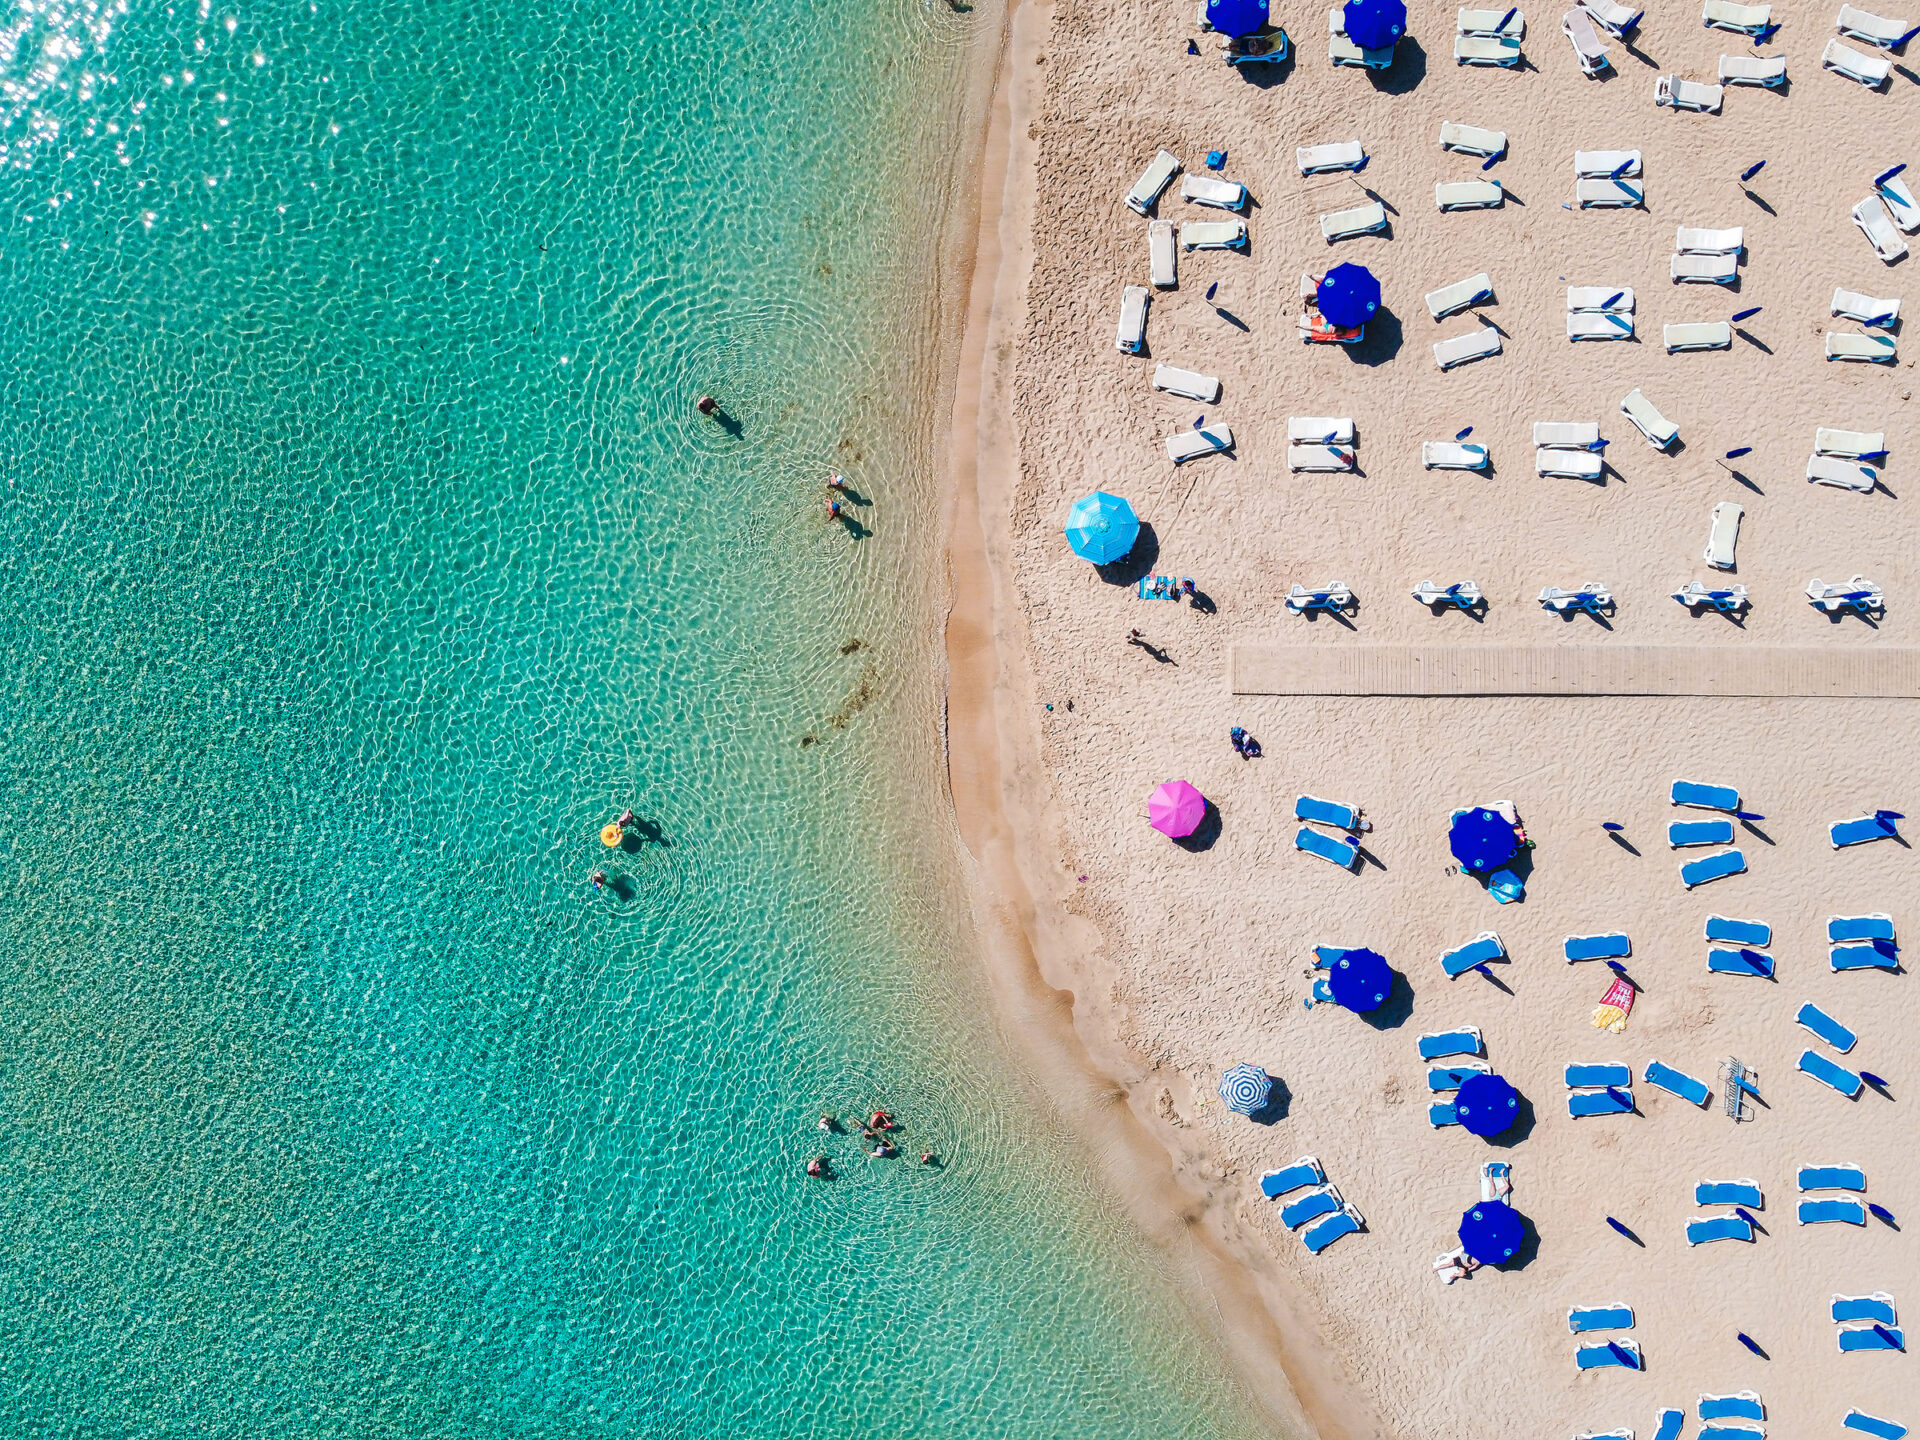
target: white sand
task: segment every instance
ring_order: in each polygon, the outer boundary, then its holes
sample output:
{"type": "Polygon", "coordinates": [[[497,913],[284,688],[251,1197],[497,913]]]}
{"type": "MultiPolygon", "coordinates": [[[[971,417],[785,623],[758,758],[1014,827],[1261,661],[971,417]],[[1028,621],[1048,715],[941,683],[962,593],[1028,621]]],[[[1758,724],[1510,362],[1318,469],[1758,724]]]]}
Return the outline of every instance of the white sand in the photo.
{"type": "MultiPolygon", "coordinates": [[[[1915,702],[1237,699],[1226,693],[1226,648],[1237,641],[1549,643],[1607,638],[1590,620],[1558,621],[1531,600],[1541,585],[1603,580],[1620,599],[1612,637],[1662,643],[1912,645],[1920,633],[1911,486],[1920,481],[1911,367],[1840,366],[1820,359],[1834,285],[1920,302],[1913,264],[1882,266],[1846,214],[1881,168],[1920,155],[1920,85],[1900,74],[1875,94],[1817,69],[1829,15],[1777,10],[1792,92],[1729,89],[1721,116],[1674,115],[1651,104],[1656,73],[1710,79],[1717,55],[1748,48],[1673,0],[1652,9],[1635,43],[1659,68],[1611,43],[1620,74],[1602,84],[1580,78],[1554,12],[1529,10],[1526,73],[1457,69],[1450,59],[1453,8],[1417,5],[1411,53],[1379,84],[1326,63],[1323,9],[1286,10],[1298,57],[1270,87],[1183,52],[1196,4],[1058,0],[1048,52],[1028,326],[1014,371],[1020,457],[1010,540],[1063,865],[1028,875],[1037,897],[1097,923],[1102,950],[1061,961],[1083,1022],[1107,1026],[1150,1067],[1134,1098],[1229,1236],[1303,1351],[1327,1346],[1365,1420],[1340,1429],[1412,1437],[1557,1436],[1629,1425],[1648,1437],[1656,1410],[1708,1391],[1760,1390],[1775,1435],[1835,1435],[1849,1405],[1920,1427],[1920,1385],[1909,1356],[1837,1354],[1828,1295],[1888,1289],[1920,1325],[1920,1263],[1905,1232],[1794,1224],[1796,1166],[1845,1159],[1866,1167],[1870,1199],[1920,1226],[1911,975],[1828,973],[1823,926],[1828,913],[1888,910],[1920,940],[1911,850],[1889,843],[1832,853],[1825,823],[1883,805],[1920,815],[1915,702]],[[1146,225],[1119,198],[1161,144],[1195,165],[1214,147],[1254,193],[1251,255],[1183,255],[1179,292],[1155,294],[1144,360],[1112,347],[1121,286],[1146,281],[1146,225]],[[1465,1021],[1485,1029],[1491,1061],[1532,1100],[1532,1131],[1509,1149],[1429,1127],[1417,1035],[1465,1021]],[[1766,1107],[1746,1126],[1636,1083],[1640,1116],[1570,1121],[1559,1071],[1567,1060],[1662,1060],[1711,1081],[1728,1054],[1758,1069],[1766,1107]],[[1135,599],[1070,556],[1058,529],[1071,498],[1098,485],[1129,496],[1159,535],[1159,572],[1193,576],[1219,612],[1135,599]],[[1663,839],[1675,775],[1738,784],[1767,837],[1741,836],[1752,871],[1687,895],[1663,839]],[[1430,1273],[1490,1156],[1514,1162],[1517,1202],[1541,1236],[1531,1264],[1442,1287],[1430,1273]],[[1456,804],[1514,800],[1538,846],[1527,903],[1503,908],[1446,867],[1445,819],[1456,804]],[[1376,326],[1368,362],[1295,340],[1297,276],[1346,259],[1376,266],[1395,322],[1376,326]],[[1371,944],[1412,982],[1412,1016],[1384,1032],[1336,1008],[1301,1008],[1312,945],[1371,944]],[[1311,1151],[1368,1223],[1313,1259],[1257,1195],[1257,1174],[1311,1151]],[[1696,577],[1713,503],[1744,504],[1737,576],[1755,595],[1748,625],[1688,616],[1666,593],[1696,577]],[[1428,319],[1423,292],[1489,270],[1507,353],[1442,375],[1427,347],[1478,322],[1428,319]],[[1887,1078],[1892,1094],[1847,1101],[1793,1071],[1808,1038],[1792,1017],[1811,998],[1861,1033],[1848,1063],[1887,1078]],[[1303,791],[1364,805],[1377,827],[1357,876],[1292,850],[1292,799],[1303,791]],[[1477,161],[1438,149],[1442,119],[1508,130],[1512,154],[1490,171],[1519,200],[1496,212],[1437,214],[1434,181],[1481,177],[1477,161]],[[1888,432],[1888,495],[1810,487],[1800,476],[1820,424],[1888,432]],[[1589,1027],[1608,972],[1560,958],[1563,934],[1625,929],[1644,994],[1624,1036],[1589,1027]],[[1757,1177],[1768,1199],[1756,1245],[1685,1246],[1695,1179],[1757,1177]],[[1603,486],[1534,477],[1528,427],[1534,419],[1599,419],[1616,473],[1603,486]],[[1646,1371],[1575,1374],[1567,1307],[1618,1301],[1635,1307],[1646,1371]],[[1643,150],[1647,211],[1569,212],[1575,148],[1643,150]],[[1740,289],[1669,285],[1666,266],[1677,224],[1748,228],[1740,289]],[[1707,975],[1701,919],[1714,911],[1772,921],[1780,983],[1707,975]],[[1283,461],[1288,415],[1353,415],[1365,476],[1289,476],[1283,461]],[[1146,828],[1146,796],[1172,776],[1190,778],[1219,805],[1225,829],[1210,851],[1188,854],[1146,828]],[[1640,343],[1572,345],[1564,338],[1566,284],[1634,287],[1640,343]],[[1225,1114],[1211,1092],[1220,1071],[1241,1058],[1264,1064],[1292,1093],[1286,1118],[1268,1129],[1225,1114]],[[1858,570],[1888,593],[1884,625],[1828,624],[1799,594],[1811,575],[1842,581],[1858,570]],[[1660,325],[1727,316],[1764,305],[1729,354],[1664,356],[1660,325]],[[1159,442],[1203,411],[1234,426],[1239,456],[1173,469],[1159,442]],[[1476,976],[1447,982],[1434,957],[1488,927],[1507,941],[1506,993],[1476,976]],[[1364,185],[1397,210],[1392,236],[1324,245],[1315,216],[1363,200],[1364,185]],[[1284,614],[1286,586],[1340,578],[1361,597],[1353,628],[1284,614]],[[1496,476],[1421,471],[1417,449],[1467,425],[1494,450],[1496,476]],[[1359,136],[1374,159],[1361,176],[1298,177],[1294,146],[1359,136]],[[1404,592],[1471,576],[1493,601],[1485,622],[1429,615],[1404,592]],[[1681,428],[1684,451],[1657,456],[1617,409],[1636,384],[1681,428]],[[1217,407],[1156,395],[1146,378],[1155,360],[1222,376],[1217,407]],[[1231,723],[1259,735],[1267,757],[1243,764],[1226,744],[1231,723]],[[1121,640],[1137,624],[1176,662],[1161,664],[1121,640]],[[1743,197],[1732,177],[1764,157],[1754,189],[1777,214],[1743,197]],[[1738,444],[1756,492],[1712,463],[1738,444]],[[1201,298],[1216,278],[1244,333],[1201,298]],[[1637,858],[1606,839],[1600,821],[1624,822],[1637,858]],[[1606,1228],[1611,1213],[1646,1239],[1641,1250],[1606,1228]],[[1736,1344],[1739,1328],[1767,1347],[1769,1363],[1736,1344]]],[[[1169,197],[1163,216],[1214,217],[1169,197]]]]}

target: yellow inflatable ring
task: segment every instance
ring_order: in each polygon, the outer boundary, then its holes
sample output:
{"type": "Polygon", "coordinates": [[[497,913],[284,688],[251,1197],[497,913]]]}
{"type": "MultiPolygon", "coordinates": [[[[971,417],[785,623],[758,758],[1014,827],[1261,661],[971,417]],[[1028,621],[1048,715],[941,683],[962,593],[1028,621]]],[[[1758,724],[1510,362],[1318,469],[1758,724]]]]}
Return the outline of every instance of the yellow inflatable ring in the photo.
{"type": "Polygon", "coordinates": [[[609,823],[600,832],[600,838],[603,844],[610,848],[617,848],[621,843],[624,837],[623,827],[616,823],[609,823]]]}

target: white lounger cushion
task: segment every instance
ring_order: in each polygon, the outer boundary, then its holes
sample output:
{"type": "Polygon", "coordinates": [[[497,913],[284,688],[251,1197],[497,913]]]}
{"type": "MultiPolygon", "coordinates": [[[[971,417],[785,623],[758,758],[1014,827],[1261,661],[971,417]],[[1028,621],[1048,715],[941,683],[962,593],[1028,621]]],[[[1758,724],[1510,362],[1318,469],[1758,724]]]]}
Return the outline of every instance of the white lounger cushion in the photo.
{"type": "Polygon", "coordinates": [[[1228,221],[1184,221],[1179,228],[1179,237],[1182,248],[1189,250],[1197,248],[1232,248],[1244,243],[1248,234],[1245,220],[1235,219],[1228,221]]]}
{"type": "Polygon", "coordinates": [[[1642,17],[1645,11],[1634,10],[1616,0],[1581,0],[1581,9],[1597,23],[1616,36],[1624,37],[1627,30],[1633,28],[1642,17]]]}
{"type": "Polygon", "coordinates": [[[1577,179],[1576,184],[1576,202],[1579,208],[1642,208],[1644,204],[1644,183],[1637,180],[1622,178],[1618,179],[1577,179]]]}
{"type": "Polygon", "coordinates": [[[1604,466],[1604,459],[1599,453],[1585,450],[1542,447],[1536,449],[1536,473],[1541,476],[1556,476],[1568,478],[1596,479],[1601,476],[1604,466]]]}
{"type": "Polygon", "coordinates": [[[1351,417],[1289,417],[1288,438],[1291,443],[1330,444],[1352,445],[1355,439],[1355,427],[1351,417]]]}
{"type": "Polygon", "coordinates": [[[1435,183],[1435,197],[1437,206],[1444,211],[1451,210],[1501,207],[1505,193],[1500,183],[1490,179],[1435,183]]]}
{"type": "Polygon", "coordinates": [[[1741,84],[1771,86],[1784,82],[1787,74],[1787,62],[1784,56],[1765,57],[1721,54],[1718,63],[1718,79],[1726,84],[1741,84]]]}
{"type": "Polygon", "coordinates": [[[1740,523],[1745,511],[1739,503],[1722,501],[1716,505],[1711,513],[1709,538],[1703,554],[1706,563],[1715,569],[1730,570],[1735,569],[1735,552],[1740,523]]]}
{"type": "Polygon", "coordinates": [[[1477,331],[1434,343],[1432,348],[1438,366],[1443,370],[1480,358],[1500,353],[1502,348],[1500,333],[1489,325],[1477,331]]]}
{"type": "Polygon", "coordinates": [[[1642,152],[1635,150],[1576,151],[1574,159],[1576,179],[1597,178],[1613,178],[1617,170],[1624,176],[1639,176],[1642,168],[1642,152]]]}
{"type": "Polygon", "coordinates": [[[1631,313],[1635,307],[1634,293],[1631,287],[1613,286],[1569,286],[1566,291],[1568,311],[1613,311],[1631,313]]]}
{"type": "Polygon", "coordinates": [[[1608,53],[1595,27],[1593,18],[1587,9],[1578,8],[1567,11],[1563,18],[1562,29],[1575,50],[1578,63],[1583,73],[1591,76],[1610,65],[1608,53]]]}
{"type": "Polygon", "coordinates": [[[1655,449],[1665,450],[1678,436],[1678,427],[1665,417],[1644,395],[1636,386],[1621,402],[1621,410],[1655,449]]]}
{"type": "Polygon", "coordinates": [[[1601,441],[1599,422],[1532,422],[1532,441],[1538,447],[1591,447],[1601,441]]]}
{"type": "Polygon", "coordinates": [[[1883,452],[1885,448],[1885,432],[1858,432],[1821,426],[1816,431],[1815,452],[1821,454],[1854,458],[1883,452]]]}
{"type": "Polygon", "coordinates": [[[1439,142],[1442,148],[1466,154],[1488,157],[1505,152],[1508,143],[1506,132],[1451,122],[1442,122],[1439,133],[1439,142]]]}
{"type": "Polygon", "coordinates": [[[1366,154],[1361,140],[1297,147],[1296,152],[1297,165],[1302,175],[1358,168],[1365,162],[1366,154]]]}
{"type": "Polygon", "coordinates": [[[1737,256],[1732,254],[1722,255],[1676,254],[1670,259],[1670,278],[1677,283],[1711,283],[1730,284],[1737,278],[1738,270],[1737,256]]]}
{"type": "Polygon", "coordinates": [[[1634,337],[1634,318],[1630,313],[1595,311],[1580,311],[1567,314],[1567,333],[1569,341],[1592,340],[1626,340],[1634,337]]]}
{"type": "Polygon", "coordinates": [[[1723,99],[1723,86],[1682,79],[1676,75],[1660,76],[1656,81],[1655,94],[1655,105],[1718,114],[1723,99]]]}
{"type": "Polygon", "coordinates": [[[1743,249],[1744,227],[1716,229],[1681,227],[1676,230],[1675,250],[1682,253],[1699,254],[1737,254],[1743,249]]]}
{"type": "Polygon", "coordinates": [[[1457,35],[1453,43],[1453,55],[1457,64],[1516,66],[1522,57],[1522,46],[1520,40],[1510,38],[1457,35]]]}
{"type": "Polygon", "coordinates": [[[1116,341],[1117,347],[1123,351],[1132,352],[1138,351],[1144,342],[1145,326],[1150,293],[1145,287],[1131,285],[1124,288],[1116,341]]]}
{"type": "Polygon", "coordinates": [[[1905,232],[1912,233],[1920,229],[1920,207],[1903,177],[1896,176],[1888,179],[1877,187],[1877,192],[1887,207],[1895,223],[1905,232]]]}
{"type": "Polygon", "coordinates": [[[1881,48],[1891,48],[1910,32],[1911,27],[1906,20],[1883,18],[1847,4],[1842,4],[1836,22],[1836,28],[1841,32],[1881,48]]]}
{"type": "Polygon", "coordinates": [[[1158,363],[1153,373],[1152,380],[1153,388],[1209,404],[1217,401],[1221,387],[1220,381],[1215,377],[1158,363]]]}
{"type": "Polygon", "coordinates": [[[1485,447],[1454,442],[1425,442],[1422,446],[1422,464],[1426,469],[1441,468],[1475,470],[1484,468],[1488,460],[1488,453],[1485,447]]]}
{"type": "Polygon", "coordinates": [[[1169,458],[1177,464],[1203,455],[1231,449],[1234,442],[1230,426],[1219,424],[1181,432],[1166,439],[1165,444],[1169,458]]]}
{"type": "Polygon", "coordinates": [[[1150,276],[1153,286],[1163,289],[1175,288],[1177,282],[1176,257],[1177,253],[1175,224],[1169,220],[1154,220],[1149,224],[1150,276]]]}
{"type": "Polygon", "coordinates": [[[1732,0],[1703,0],[1703,24],[1709,28],[1719,28],[1742,33],[1756,33],[1767,28],[1770,18],[1771,4],[1749,5],[1736,3],[1732,0]]]}
{"type": "Polygon", "coordinates": [[[1321,215],[1319,221],[1323,236],[1330,242],[1340,239],[1378,231],[1387,227],[1387,217],[1384,207],[1376,201],[1364,205],[1321,215]]]}
{"type": "Polygon", "coordinates": [[[1454,312],[1491,297],[1493,292],[1489,275],[1482,273],[1426,293],[1425,301],[1433,318],[1437,321],[1454,312]]]}
{"type": "Polygon", "coordinates": [[[1335,446],[1303,444],[1289,444],[1287,454],[1289,470],[1299,472],[1326,472],[1351,470],[1354,464],[1354,451],[1335,446]]]}
{"type": "Polygon", "coordinates": [[[1179,159],[1170,152],[1162,148],[1126,196],[1125,201],[1129,208],[1144,216],[1181,167],[1179,159]]]}
{"type": "Polygon", "coordinates": [[[1844,44],[1837,39],[1829,39],[1820,60],[1823,67],[1872,88],[1876,88],[1885,82],[1891,72],[1892,61],[1879,57],[1867,55],[1844,44]]]}
{"type": "Polygon", "coordinates": [[[1669,324],[1664,327],[1664,343],[1668,353],[1687,350],[1726,349],[1731,347],[1732,330],[1729,321],[1698,323],[1669,324]]]}
{"type": "Polygon", "coordinates": [[[1855,205],[1851,213],[1856,224],[1866,236],[1880,259],[1890,264],[1906,254],[1908,246],[1901,238],[1883,201],[1876,193],[1855,205]]]}
{"type": "Polygon", "coordinates": [[[1849,332],[1827,331],[1825,337],[1825,356],[1829,359],[1891,363],[1897,358],[1895,339],[1891,336],[1849,332]]]}
{"type": "Polygon", "coordinates": [[[1525,30],[1524,14],[1516,7],[1505,7],[1494,9],[1476,9],[1462,8],[1457,11],[1457,33],[1461,35],[1523,37],[1525,30]]]}
{"type": "Polygon", "coordinates": [[[1810,456],[1805,475],[1810,482],[1866,493],[1874,489],[1878,479],[1878,473],[1875,468],[1855,460],[1817,454],[1810,456]]]}
{"type": "Polygon", "coordinates": [[[1181,190],[1182,198],[1193,203],[1236,211],[1246,202],[1247,194],[1244,184],[1188,173],[1182,177],[1181,190]]]}

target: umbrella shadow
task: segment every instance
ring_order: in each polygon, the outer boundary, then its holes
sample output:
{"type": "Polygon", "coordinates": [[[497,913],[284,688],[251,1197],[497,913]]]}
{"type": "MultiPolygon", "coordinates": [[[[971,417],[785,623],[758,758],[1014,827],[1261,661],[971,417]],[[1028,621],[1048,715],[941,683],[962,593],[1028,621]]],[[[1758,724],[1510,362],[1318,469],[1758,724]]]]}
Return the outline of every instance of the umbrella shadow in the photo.
{"type": "Polygon", "coordinates": [[[1349,360],[1354,363],[1370,367],[1382,365],[1399,354],[1404,342],[1404,330],[1400,320],[1386,305],[1381,305],[1367,322],[1365,334],[1359,343],[1343,347],[1349,360]]]}
{"type": "Polygon", "coordinates": [[[1609,839],[1632,855],[1639,857],[1641,853],[1624,835],[1618,832],[1607,832],[1609,839]]]}
{"type": "Polygon", "coordinates": [[[1141,521],[1134,544],[1127,553],[1118,559],[1094,567],[1096,572],[1106,583],[1118,586],[1133,585],[1152,572],[1159,559],[1159,541],[1151,524],[1141,521]]]}
{"type": "Polygon", "coordinates": [[[1210,799],[1200,823],[1188,836],[1174,838],[1172,843],[1191,853],[1202,853],[1212,848],[1221,835],[1223,827],[1222,819],[1218,809],[1210,799]]]}
{"type": "Polygon", "coordinates": [[[1385,1002],[1373,1011],[1361,1013],[1360,1019],[1379,1032],[1394,1029],[1405,1023],[1413,1012],[1414,992],[1407,977],[1395,970],[1391,989],[1385,1002]]]}
{"type": "Polygon", "coordinates": [[[1285,1082],[1277,1077],[1269,1076],[1271,1087],[1267,1101],[1260,1107],[1247,1116],[1253,1123],[1265,1126],[1273,1126],[1288,1117],[1292,1096],[1285,1082]]]}
{"type": "Polygon", "coordinates": [[[1412,35],[1402,35],[1396,46],[1392,63],[1384,70],[1367,70],[1368,78],[1377,91],[1391,95],[1399,95],[1411,92],[1425,79],[1428,67],[1428,58],[1424,49],[1412,35]]]}
{"type": "Polygon", "coordinates": [[[1516,1090],[1517,1100],[1514,1119],[1510,1126],[1497,1135],[1485,1138],[1488,1145],[1499,1149],[1509,1149],[1522,1143],[1529,1138],[1537,1122],[1536,1112],[1530,1098],[1516,1090]]]}
{"type": "Polygon", "coordinates": [[[1752,821],[1741,820],[1741,826],[1762,842],[1772,846],[1777,843],[1752,821]]]}

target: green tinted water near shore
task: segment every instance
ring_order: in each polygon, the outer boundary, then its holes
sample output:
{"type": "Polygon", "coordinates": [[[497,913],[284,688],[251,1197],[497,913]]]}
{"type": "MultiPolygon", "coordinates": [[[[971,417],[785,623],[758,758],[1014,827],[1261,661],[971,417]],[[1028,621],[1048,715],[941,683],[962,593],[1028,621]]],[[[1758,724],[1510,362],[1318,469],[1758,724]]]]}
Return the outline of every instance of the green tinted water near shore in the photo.
{"type": "Polygon", "coordinates": [[[9,344],[0,375],[0,790],[9,826],[0,900],[0,1428],[17,1435],[1240,1436],[1253,1424],[1160,1272],[1007,1074],[966,945],[938,781],[936,487],[930,470],[937,293],[929,283],[972,26],[994,18],[908,0],[599,9],[573,5],[92,7],[64,2],[11,13],[0,122],[0,287],[9,344]],[[945,1166],[866,1160],[849,1137],[827,1140],[843,1179],[805,1181],[819,1111],[889,1106],[945,1166]],[[854,531],[825,518],[820,478],[839,465],[856,490],[854,531]],[[629,804],[643,817],[628,850],[606,852],[594,832],[629,804]],[[735,429],[693,415],[691,389],[722,395],[735,429]]]}

